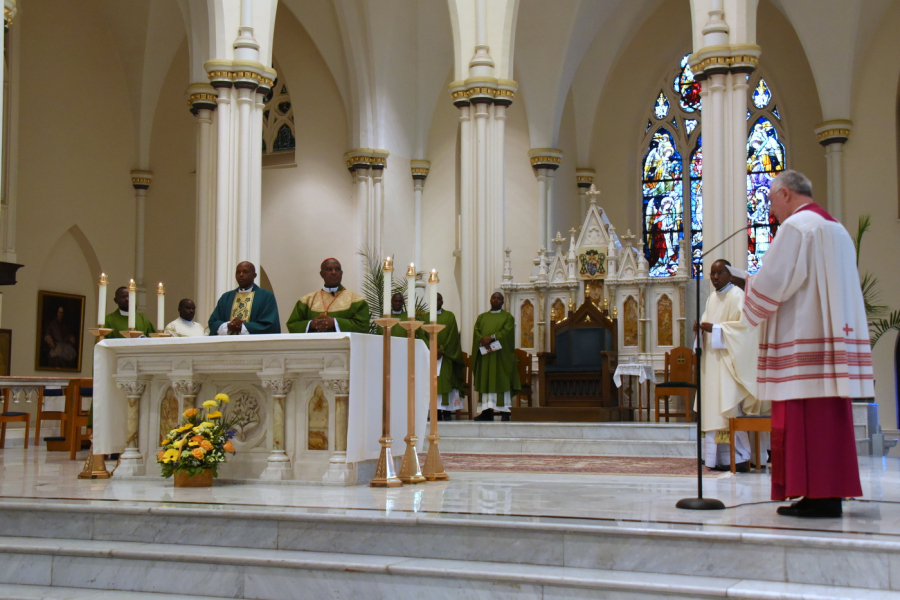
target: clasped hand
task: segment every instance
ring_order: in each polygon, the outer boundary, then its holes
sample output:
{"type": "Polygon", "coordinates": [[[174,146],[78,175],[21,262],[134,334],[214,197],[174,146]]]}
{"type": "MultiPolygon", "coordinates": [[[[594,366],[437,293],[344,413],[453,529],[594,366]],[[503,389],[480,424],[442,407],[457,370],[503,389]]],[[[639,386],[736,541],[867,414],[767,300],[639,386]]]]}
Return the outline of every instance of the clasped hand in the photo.
{"type": "Polygon", "coordinates": [[[336,331],[334,318],[327,316],[320,316],[310,322],[309,331],[314,332],[331,332],[336,331]]]}

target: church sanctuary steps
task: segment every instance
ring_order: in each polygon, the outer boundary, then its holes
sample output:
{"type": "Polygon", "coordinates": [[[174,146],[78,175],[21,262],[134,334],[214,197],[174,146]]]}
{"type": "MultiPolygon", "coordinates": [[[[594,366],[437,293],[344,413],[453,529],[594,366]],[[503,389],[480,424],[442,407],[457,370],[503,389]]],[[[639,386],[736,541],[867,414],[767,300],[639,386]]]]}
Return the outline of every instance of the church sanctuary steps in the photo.
{"type": "Polygon", "coordinates": [[[603,598],[628,599],[663,598],[843,598],[900,599],[900,536],[868,535],[736,527],[701,528],[671,523],[643,523],[611,520],[522,518],[444,514],[385,513],[381,511],[310,512],[285,508],[189,504],[181,508],[149,503],[42,501],[31,503],[3,501],[0,507],[0,598],[105,598],[137,599],[198,597],[275,599],[308,598],[420,598],[425,585],[431,598],[603,598]],[[115,596],[89,588],[133,592],[115,596]]]}
{"type": "Polygon", "coordinates": [[[647,457],[696,457],[695,425],[688,423],[536,423],[454,421],[440,423],[441,452],[454,453],[515,453],[647,457]]]}

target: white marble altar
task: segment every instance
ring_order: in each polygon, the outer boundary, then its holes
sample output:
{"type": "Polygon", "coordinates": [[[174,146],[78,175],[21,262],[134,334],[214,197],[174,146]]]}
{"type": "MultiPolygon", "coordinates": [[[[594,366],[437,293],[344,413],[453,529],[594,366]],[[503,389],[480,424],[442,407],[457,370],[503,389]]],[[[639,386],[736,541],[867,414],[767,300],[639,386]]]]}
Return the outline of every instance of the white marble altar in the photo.
{"type": "MultiPolygon", "coordinates": [[[[116,478],[160,473],[155,459],[161,434],[176,424],[185,408],[196,406],[222,392],[232,397],[225,412],[239,415],[238,433],[233,441],[238,453],[219,471],[221,476],[233,479],[261,479],[317,481],[338,485],[355,485],[360,463],[377,460],[380,448],[382,401],[382,336],[335,333],[189,338],[167,338],[103,341],[95,347],[94,428],[95,452],[105,454],[122,452],[122,461],[115,474],[116,478]]],[[[391,389],[392,404],[391,421],[395,455],[402,456],[406,422],[407,339],[392,338],[391,389]]],[[[423,450],[428,399],[428,350],[424,342],[416,341],[416,429],[419,434],[419,451],[423,450]]]]}

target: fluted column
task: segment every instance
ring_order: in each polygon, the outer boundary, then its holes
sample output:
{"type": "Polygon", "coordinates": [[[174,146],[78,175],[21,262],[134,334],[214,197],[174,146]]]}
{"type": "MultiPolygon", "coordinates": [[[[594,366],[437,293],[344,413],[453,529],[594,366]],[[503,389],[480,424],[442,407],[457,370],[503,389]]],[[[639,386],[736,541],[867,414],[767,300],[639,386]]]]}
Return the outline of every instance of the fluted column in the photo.
{"type": "MultiPolygon", "coordinates": [[[[380,257],[382,253],[381,241],[383,229],[383,173],[389,152],[381,149],[355,148],[344,154],[345,165],[351,174],[356,190],[356,219],[360,238],[359,245],[366,248],[374,258],[380,257]]],[[[360,284],[364,275],[361,269],[360,276],[360,284]]]]}
{"type": "Polygon", "coordinates": [[[837,221],[842,221],[843,215],[843,200],[842,195],[843,179],[842,174],[843,168],[842,164],[843,146],[848,140],[852,130],[852,120],[831,120],[822,123],[815,128],[815,133],[820,144],[825,148],[827,172],[827,210],[837,221]]]}
{"type": "Polygon", "coordinates": [[[537,243],[538,247],[550,248],[553,235],[553,180],[555,172],[561,163],[563,153],[560,149],[546,148],[537,148],[529,151],[530,162],[538,181],[538,226],[537,243]]]}
{"type": "Polygon", "coordinates": [[[10,33],[17,10],[16,0],[4,0],[4,27],[0,28],[0,48],[10,47],[10,53],[5,58],[0,55],[0,82],[8,79],[9,83],[0,93],[0,138],[2,145],[0,152],[0,162],[4,166],[0,175],[0,189],[2,189],[2,201],[0,205],[0,260],[13,263],[17,261],[16,245],[17,173],[18,161],[17,150],[18,128],[18,91],[19,73],[18,30],[14,33],[8,44],[5,38],[10,33]],[[9,68],[9,73],[5,76],[4,69],[9,68]]]}
{"type": "MultiPolygon", "coordinates": [[[[152,180],[152,173],[148,171],[132,170],[131,179],[135,192],[136,207],[135,218],[135,261],[134,270],[137,289],[137,311],[146,312],[146,290],[144,283],[145,237],[145,199],[152,180]]],[[[136,310],[133,306],[129,310],[136,310]]]]}
{"type": "Polygon", "coordinates": [[[273,400],[272,425],[272,450],[268,458],[268,465],[259,478],[266,480],[283,480],[292,478],[292,469],[290,459],[285,450],[285,401],[292,388],[293,380],[286,377],[261,376],[262,385],[271,392],[273,400]]]}
{"type": "Polygon", "coordinates": [[[594,178],[596,174],[594,169],[584,168],[580,168],[576,170],[576,181],[578,189],[580,213],[582,221],[587,212],[589,202],[587,193],[594,182],[594,178]]]}
{"type": "Polygon", "coordinates": [[[425,160],[412,160],[410,163],[414,187],[415,238],[414,261],[417,266],[422,264],[421,256],[422,246],[422,197],[425,181],[428,175],[430,168],[430,162],[425,160]]]}
{"type": "Polygon", "coordinates": [[[126,449],[121,455],[121,462],[116,471],[116,476],[140,476],[145,474],[146,468],[144,461],[139,449],[140,407],[140,400],[146,387],[147,382],[139,379],[119,379],[116,383],[117,387],[126,394],[128,403],[127,416],[126,449]]]}
{"type": "Polygon", "coordinates": [[[354,465],[347,463],[346,457],[348,426],[349,396],[349,380],[346,373],[338,374],[322,372],[322,384],[326,394],[334,397],[334,447],[329,463],[329,468],[323,477],[323,485],[355,485],[357,481],[357,473],[354,465]]]}
{"type": "Polygon", "coordinates": [[[195,253],[195,303],[200,311],[211,312],[215,300],[215,266],[214,259],[216,251],[215,174],[216,174],[213,119],[217,98],[216,90],[207,83],[194,83],[188,89],[191,112],[195,115],[197,124],[196,141],[196,163],[195,178],[196,200],[195,253]]]}

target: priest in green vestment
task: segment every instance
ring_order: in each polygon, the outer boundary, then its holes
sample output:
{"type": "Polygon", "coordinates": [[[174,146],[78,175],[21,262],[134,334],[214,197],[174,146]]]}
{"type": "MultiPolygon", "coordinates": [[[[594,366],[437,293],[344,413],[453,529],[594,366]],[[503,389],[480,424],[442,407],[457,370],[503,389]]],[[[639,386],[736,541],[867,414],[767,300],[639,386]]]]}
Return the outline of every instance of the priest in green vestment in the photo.
{"type": "Polygon", "coordinates": [[[473,385],[474,390],[479,392],[479,415],[475,420],[492,422],[495,412],[499,412],[503,421],[510,421],[511,398],[521,390],[515,353],[515,320],[511,314],[502,310],[504,298],[501,292],[495,292],[490,298],[491,310],[478,316],[474,328],[472,357],[473,385]]]}
{"type": "Polygon", "coordinates": [[[311,333],[340,332],[369,333],[369,308],[363,296],[341,286],[343,272],[339,261],[333,258],[329,258],[321,263],[320,274],[323,280],[323,287],[302,297],[297,303],[287,323],[289,333],[311,333]]]}
{"type": "MultiPolygon", "coordinates": [[[[410,321],[416,319],[409,319],[406,308],[404,295],[398,292],[393,294],[391,298],[391,317],[399,320],[402,322],[410,321]]],[[[391,336],[404,338],[408,337],[407,331],[398,323],[391,327],[391,336]]],[[[421,327],[416,330],[415,335],[416,339],[421,339],[427,343],[429,339],[421,327]]],[[[378,335],[382,335],[383,329],[378,325],[377,330],[378,335]]]]}
{"type": "MultiPolygon", "coordinates": [[[[129,302],[129,296],[128,289],[124,286],[117,289],[114,295],[114,301],[118,308],[113,312],[105,316],[104,328],[112,329],[112,332],[104,339],[115,339],[124,337],[119,332],[128,330],[129,302]]],[[[143,333],[144,337],[156,332],[155,327],[144,314],[137,312],[135,316],[135,329],[143,333]]]]}
{"type": "Polygon", "coordinates": [[[209,335],[218,335],[281,334],[281,329],[276,300],[273,293],[260,287],[254,283],[257,276],[255,264],[245,261],[238,264],[235,275],[238,287],[222,295],[208,321],[209,335]]]}
{"type": "Polygon", "coordinates": [[[464,383],[464,363],[461,346],[460,335],[455,314],[443,308],[443,296],[438,292],[436,305],[437,311],[436,323],[445,326],[438,334],[437,338],[438,348],[438,420],[452,421],[452,414],[462,408],[462,402],[460,390],[464,383]]]}

